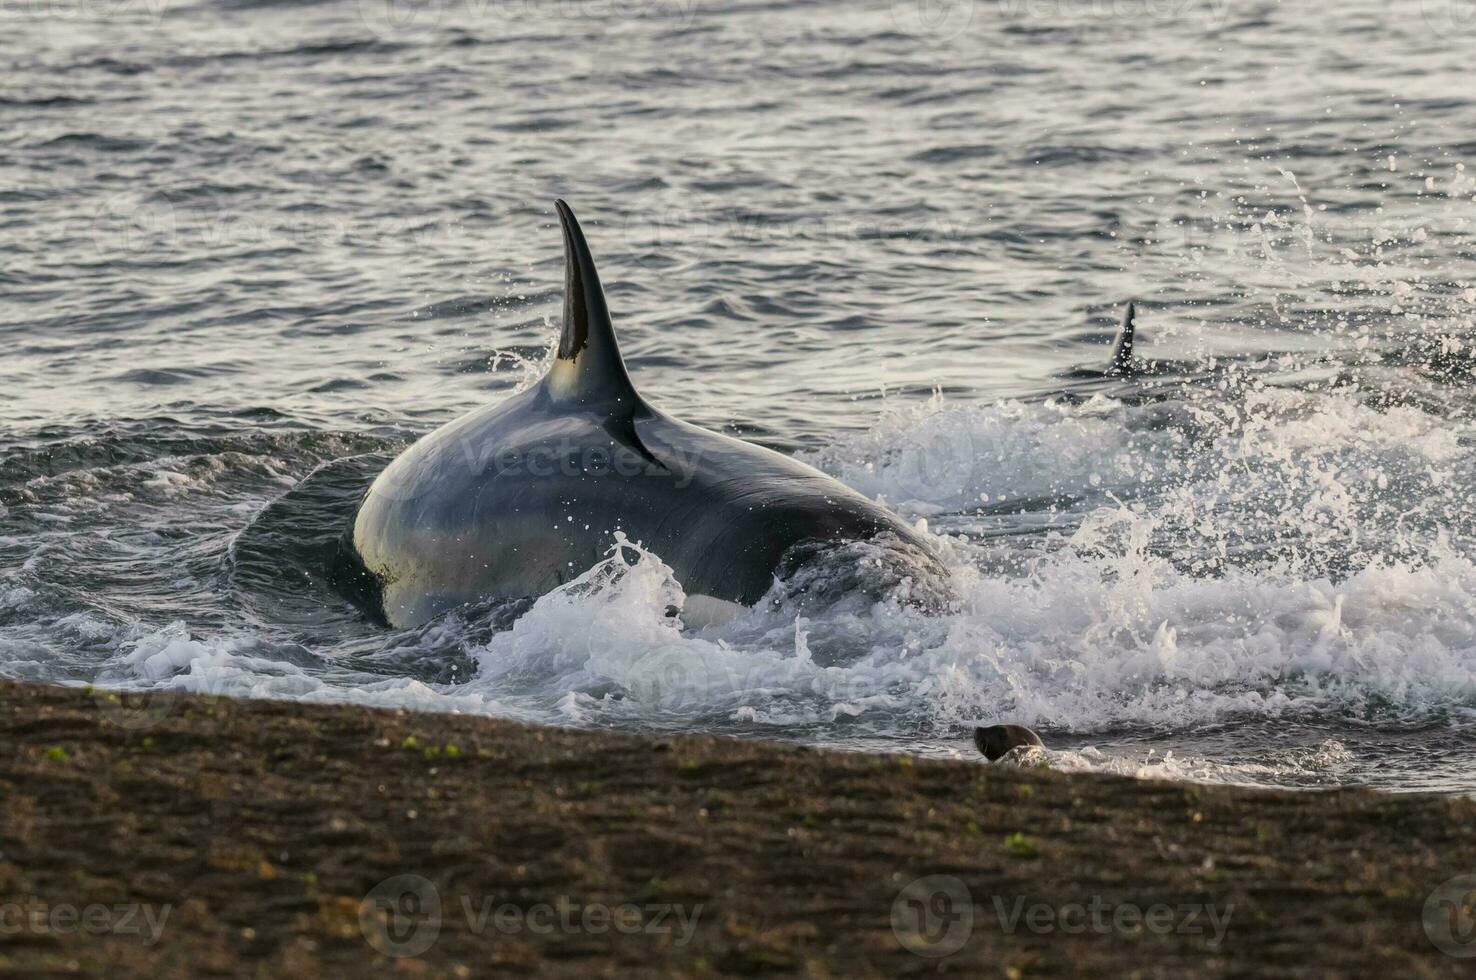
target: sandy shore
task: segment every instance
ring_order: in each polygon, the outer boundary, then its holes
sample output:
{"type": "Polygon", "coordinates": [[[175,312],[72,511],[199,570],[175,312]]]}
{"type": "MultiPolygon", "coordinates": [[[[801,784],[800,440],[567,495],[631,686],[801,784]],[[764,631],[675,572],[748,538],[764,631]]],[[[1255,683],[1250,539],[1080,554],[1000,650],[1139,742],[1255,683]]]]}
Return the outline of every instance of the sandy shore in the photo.
{"type": "Polygon", "coordinates": [[[1476,802],[1367,792],[1279,793],[817,751],[779,744],[696,737],[658,739],[531,727],[477,718],[175,696],[135,700],[101,692],[0,683],[0,974],[30,975],[589,975],[1123,975],[1306,975],[1468,976],[1476,960],[1458,958],[1461,910],[1436,889],[1454,876],[1476,873],[1476,802]]]}

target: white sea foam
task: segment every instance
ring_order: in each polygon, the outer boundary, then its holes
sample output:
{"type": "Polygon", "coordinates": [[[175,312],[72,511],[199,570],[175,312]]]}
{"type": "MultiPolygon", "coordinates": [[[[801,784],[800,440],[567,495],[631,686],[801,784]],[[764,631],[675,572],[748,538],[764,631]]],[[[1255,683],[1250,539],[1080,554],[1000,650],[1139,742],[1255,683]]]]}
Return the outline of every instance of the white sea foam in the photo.
{"type": "MultiPolygon", "coordinates": [[[[1232,399],[1210,406],[1170,400],[1135,407],[1107,399],[952,409],[944,401],[893,415],[864,436],[831,447],[813,460],[861,490],[910,510],[929,508],[932,539],[950,566],[958,607],[935,616],[892,602],[816,611],[767,602],[719,625],[694,630],[667,613],[686,599],[661,557],[620,538],[605,561],[537,601],[505,631],[485,635],[454,614],[411,641],[428,652],[459,648],[475,665],[474,677],[456,684],[358,671],[253,638],[199,638],[177,625],[122,641],[98,680],[121,686],[492,714],[544,722],[706,730],[858,743],[963,742],[972,724],[1008,720],[1077,739],[1121,731],[1186,731],[1249,718],[1416,724],[1469,717],[1476,702],[1476,562],[1472,561],[1471,429],[1408,407],[1375,407],[1349,393],[1282,390],[1242,383],[1232,399]],[[1028,514],[1052,513],[1053,531],[1016,537],[1008,533],[1017,496],[1028,514]]],[[[1053,756],[1056,766],[1179,778],[1250,780],[1317,767],[1290,758],[1224,766],[1204,759],[1077,749],[1053,756]]]]}

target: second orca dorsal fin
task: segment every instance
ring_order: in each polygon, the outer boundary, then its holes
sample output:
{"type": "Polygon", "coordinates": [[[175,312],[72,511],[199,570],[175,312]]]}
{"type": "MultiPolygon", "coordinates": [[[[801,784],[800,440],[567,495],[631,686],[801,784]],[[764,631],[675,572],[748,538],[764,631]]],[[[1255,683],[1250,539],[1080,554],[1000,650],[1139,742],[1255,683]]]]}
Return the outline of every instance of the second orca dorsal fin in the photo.
{"type": "Polygon", "coordinates": [[[1108,374],[1119,374],[1126,373],[1131,369],[1135,324],[1135,301],[1129,301],[1122,321],[1115,336],[1111,360],[1107,370],[1108,374]]]}
{"type": "Polygon", "coordinates": [[[596,267],[582,230],[570,207],[561,199],[555,202],[562,226],[565,248],[565,290],[562,329],[556,358],[545,379],[545,387],[555,401],[596,404],[624,401],[631,410],[640,402],[622,359],[596,267]]]}

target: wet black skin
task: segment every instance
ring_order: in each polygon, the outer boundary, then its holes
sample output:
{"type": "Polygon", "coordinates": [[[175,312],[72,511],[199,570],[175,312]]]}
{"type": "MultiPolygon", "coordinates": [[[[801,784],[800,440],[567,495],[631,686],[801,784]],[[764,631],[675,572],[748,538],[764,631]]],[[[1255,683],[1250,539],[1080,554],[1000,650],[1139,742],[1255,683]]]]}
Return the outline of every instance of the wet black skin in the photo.
{"type": "Polygon", "coordinates": [[[566,300],[559,356],[541,383],[498,404],[472,412],[421,439],[388,466],[365,495],[349,533],[353,556],[373,583],[377,610],[394,627],[416,626],[455,606],[482,599],[536,597],[581,574],[608,554],[619,530],[670,565],[688,596],[703,595],[751,606],[771,588],[785,552],[805,542],[866,540],[887,533],[912,559],[942,570],[926,543],[895,515],[824,474],[781,454],[676,420],[647,403],[633,388],[621,358],[593,260],[573,213],[559,201],[566,248],[566,300]]]}
{"type": "Polygon", "coordinates": [[[995,762],[1013,749],[1022,746],[1032,746],[1043,747],[1043,743],[1035,732],[1023,726],[1013,725],[995,725],[976,728],[974,734],[975,745],[988,761],[995,762]]]}
{"type": "Polygon", "coordinates": [[[1129,301],[1114,338],[1109,362],[1105,368],[1088,367],[1075,369],[1065,373],[1065,377],[1075,379],[1125,378],[1153,372],[1152,366],[1134,358],[1133,352],[1136,323],[1136,301],[1129,301]]]}

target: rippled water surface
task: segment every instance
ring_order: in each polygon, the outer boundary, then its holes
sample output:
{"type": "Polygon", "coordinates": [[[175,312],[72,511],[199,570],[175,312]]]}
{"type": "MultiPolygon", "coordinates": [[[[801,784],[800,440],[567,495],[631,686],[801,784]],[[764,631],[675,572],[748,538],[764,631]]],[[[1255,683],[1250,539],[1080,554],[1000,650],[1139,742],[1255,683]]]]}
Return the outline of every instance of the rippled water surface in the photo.
{"type": "Polygon", "coordinates": [[[0,14],[0,677],[492,713],[557,723],[775,736],[870,750],[972,755],[970,725],[1004,719],[1040,728],[1062,766],[1287,785],[1366,783],[1397,789],[1476,791],[1476,108],[1469,85],[1476,12],[1465,0],[1116,3],[1064,0],[865,3],[689,0],[451,3],[127,0],[9,0],[0,14]],[[562,254],[551,201],[566,196],[585,220],[636,384],[667,412],[799,455],[927,528],[952,567],[960,607],[941,617],[886,603],[817,611],[772,604],[700,631],[664,615],[683,596],[655,554],[517,610],[465,609],[412,632],[380,630],[324,586],[323,558],[373,474],[420,434],[536,376],[558,326],[562,254]],[[1136,296],[1144,372],[1101,377],[1117,315],[1136,296]]]}

